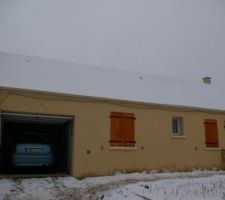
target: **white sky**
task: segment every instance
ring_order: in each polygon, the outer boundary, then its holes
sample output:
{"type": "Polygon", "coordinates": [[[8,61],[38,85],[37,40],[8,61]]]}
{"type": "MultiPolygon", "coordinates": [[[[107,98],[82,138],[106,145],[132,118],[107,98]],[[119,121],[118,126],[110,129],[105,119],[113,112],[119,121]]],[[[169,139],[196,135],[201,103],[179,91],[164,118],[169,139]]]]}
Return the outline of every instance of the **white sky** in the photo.
{"type": "Polygon", "coordinates": [[[209,75],[213,77],[213,81],[225,84],[225,0],[0,0],[0,51],[10,52],[90,64],[106,67],[124,69],[173,76],[189,77],[196,80],[205,75],[209,75]]]}

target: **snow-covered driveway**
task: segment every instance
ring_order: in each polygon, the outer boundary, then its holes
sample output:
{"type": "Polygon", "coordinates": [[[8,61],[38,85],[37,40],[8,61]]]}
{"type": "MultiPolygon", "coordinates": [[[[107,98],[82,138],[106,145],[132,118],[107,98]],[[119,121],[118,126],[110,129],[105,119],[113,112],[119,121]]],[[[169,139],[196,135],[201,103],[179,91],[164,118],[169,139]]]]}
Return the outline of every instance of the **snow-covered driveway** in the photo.
{"type": "Polygon", "coordinates": [[[54,200],[52,199],[61,200],[83,200],[90,199],[121,200],[127,199],[128,200],[139,200],[143,199],[160,200],[225,200],[225,171],[194,171],[187,173],[142,173],[122,174],[118,174],[114,176],[87,178],[82,180],[78,180],[72,177],[55,177],[43,178],[9,179],[4,178],[0,180],[0,200],[28,200],[37,199],[54,200]]]}

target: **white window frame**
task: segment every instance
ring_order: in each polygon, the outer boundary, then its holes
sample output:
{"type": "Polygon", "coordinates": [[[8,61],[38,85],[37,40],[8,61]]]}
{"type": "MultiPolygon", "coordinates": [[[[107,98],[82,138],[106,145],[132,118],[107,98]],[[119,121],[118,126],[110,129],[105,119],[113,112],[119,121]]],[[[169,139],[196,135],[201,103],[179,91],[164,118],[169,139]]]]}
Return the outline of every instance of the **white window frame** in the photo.
{"type": "Polygon", "coordinates": [[[183,136],[183,118],[181,117],[173,116],[172,119],[172,132],[173,136],[183,136]]]}

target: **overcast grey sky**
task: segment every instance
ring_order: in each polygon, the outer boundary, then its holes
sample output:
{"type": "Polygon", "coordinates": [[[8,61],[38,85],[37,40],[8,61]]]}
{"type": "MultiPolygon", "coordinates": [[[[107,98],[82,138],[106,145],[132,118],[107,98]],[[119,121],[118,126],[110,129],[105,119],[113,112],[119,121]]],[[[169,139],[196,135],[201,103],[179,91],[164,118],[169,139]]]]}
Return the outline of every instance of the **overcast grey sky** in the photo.
{"type": "Polygon", "coordinates": [[[190,77],[197,80],[206,75],[210,75],[218,82],[225,82],[225,0],[0,0],[0,51],[10,52],[90,64],[106,67],[132,70],[173,76],[190,77]]]}

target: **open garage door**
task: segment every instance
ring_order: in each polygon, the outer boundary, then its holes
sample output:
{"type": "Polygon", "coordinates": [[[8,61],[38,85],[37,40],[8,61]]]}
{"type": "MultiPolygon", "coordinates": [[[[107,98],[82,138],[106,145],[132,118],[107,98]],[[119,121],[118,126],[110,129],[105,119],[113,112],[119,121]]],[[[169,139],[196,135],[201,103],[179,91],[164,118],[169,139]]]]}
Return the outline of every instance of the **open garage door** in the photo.
{"type": "Polygon", "coordinates": [[[49,173],[49,168],[53,173],[67,174],[71,174],[71,158],[73,121],[73,117],[42,115],[15,113],[4,113],[3,111],[1,118],[1,135],[0,139],[1,143],[0,156],[0,172],[5,173],[9,168],[12,173],[31,172],[35,167],[35,173],[41,173],[45,172],[49,173]]]}
{"type": "Polygon", "coordinates": [[[0,148],[1,150],[2,142],[2,112],[0,112],[0,148]]]}

